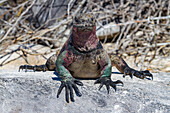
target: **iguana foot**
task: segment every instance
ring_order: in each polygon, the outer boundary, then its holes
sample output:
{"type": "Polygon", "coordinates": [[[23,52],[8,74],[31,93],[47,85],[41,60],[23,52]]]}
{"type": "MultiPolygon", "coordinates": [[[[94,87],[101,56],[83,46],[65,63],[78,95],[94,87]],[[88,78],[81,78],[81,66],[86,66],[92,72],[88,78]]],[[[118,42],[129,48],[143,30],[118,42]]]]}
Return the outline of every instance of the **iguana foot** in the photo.
{"type": "Polygon", "coordinates": [[[148,77],[152,77],[151,78],[153,81],[153,76],[148,70],[142,71],[138,71],[133,69],[129,67],[128,67],[124,69],[124,73],[123,77],[127,76],[128,74],[132,79],[134,75],[135,76],[138,78],[143,79],[148,77]]]}
{"type": "Polygon", "coordinates": [[[119,80],[118,80],[114,82],[110,79],[112,78],[106,77],[100,77],[100,78],[96,80],[94,84],[99,84],[100,82],[99,91],[103,86],[104,85],[105,85],[107,89],[108,95],[109,93],[110,89],[110,85],[113,89],[115,89],[116,92],[116,84],[120,84],[119,83],[123,85],[123,82],[119,80]]]}
{"type": "Polygon", "coordinates": [[[43,71],[43,72],[47,70],[46,66],[44,65],[40,65],[36,66],[38,65],[33,66],[29,65],[22,65],[20,66],[18,72],[19,70],[19,73],[21,68],[23,70],[24,68],[26,73],[28,69],[29,70],[33,70],[34,72],[37,71],[43,71]]]}
{"type": "Polygon", "coordinates": [[[57,98],[59,98],[59,96],[63,88],[65,87],[65,94],[66,102],[69,103],[69,92],[70,94],[70,98],[72,102],[76,101],[74,99],[73,88],[74,90],[76,94],[76,95],[80,97],[82,95],[79,90],[77,86],[76,85],[76,84],[82,86],[83,86],[83,83],[82,82],[78,80],[73,78],[72,80],[66,81],[61,81],[61,84],[58,90],[57,94],[57,98]]]}

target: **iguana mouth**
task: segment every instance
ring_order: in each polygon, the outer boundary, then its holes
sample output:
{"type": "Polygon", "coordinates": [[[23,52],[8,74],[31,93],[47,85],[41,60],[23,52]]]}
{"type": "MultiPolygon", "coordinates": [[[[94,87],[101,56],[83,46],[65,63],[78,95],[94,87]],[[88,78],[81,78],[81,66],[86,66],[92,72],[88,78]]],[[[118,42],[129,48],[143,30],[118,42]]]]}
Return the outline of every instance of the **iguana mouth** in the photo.
{"type": "Polygon", "coordinates": [[[94,27],[94,25],[89,25],[85,26],[79,25],[75,25],[72,27],[77,28],[77,31],[80,32],[92,31],[94,27]]]}
{"type": "Polygon", "coordinates": [[[74,24],[73,27],[94,27],[96,25],[89,23],[85,23],[81,24],[74,24]]]}

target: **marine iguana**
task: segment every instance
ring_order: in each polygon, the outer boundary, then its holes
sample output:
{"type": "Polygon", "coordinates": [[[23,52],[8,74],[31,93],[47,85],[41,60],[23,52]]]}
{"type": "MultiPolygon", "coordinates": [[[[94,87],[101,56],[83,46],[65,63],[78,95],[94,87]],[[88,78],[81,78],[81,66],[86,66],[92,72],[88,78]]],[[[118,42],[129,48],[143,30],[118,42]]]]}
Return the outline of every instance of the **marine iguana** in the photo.
{"type": "Polygon", "coordinates": [[[65,87],[65,94],[66,102],[70,103],[69,102],[69,95],[72,102],[75,102],[74,98],[73,89],[77,95],[77,96],[81,96],[81,94],[77,86],[78,85],[82,86],[84,84],[77,78],[86,78],[90,79],[94,78],[98,78],[95,82],[95,84],[100,84],[99,87],[99,91],[105,84],[108,94],[110,90],[110,86],[116,90],[116,84],[120,84],[119,83],[123,85],[123,82],[119,80],[115,81],[111,81],[111,72],[112,66],[116,66],[116,67],[120,72],[124,74],[123,76],[130,75],[130,77],[135,76],[141,79],[143,79],[147,77],[151,77],[153,79],[152,75],[148,70],[144,71],[138,71],[129,67],[125,61],[121,58],[113,54],[109,55],[107,53],[103,48],[102,44],[101,43],[96,35],[96,27],[95,20],[93,16],[88,14],[82,14],[77,17],[75,17],[71,34],[69,38],[62,48],[59,53],[52,56],[48,59],[45,65],[34,66],[26,65],[22,65],[18,68],[20,69],[28,69],[36,71],[55,71],[58,73],[59,77],[61,80],[61,84],[58,90],[57,97],[58,98],[60,94],[64,87],[65,87]]]}

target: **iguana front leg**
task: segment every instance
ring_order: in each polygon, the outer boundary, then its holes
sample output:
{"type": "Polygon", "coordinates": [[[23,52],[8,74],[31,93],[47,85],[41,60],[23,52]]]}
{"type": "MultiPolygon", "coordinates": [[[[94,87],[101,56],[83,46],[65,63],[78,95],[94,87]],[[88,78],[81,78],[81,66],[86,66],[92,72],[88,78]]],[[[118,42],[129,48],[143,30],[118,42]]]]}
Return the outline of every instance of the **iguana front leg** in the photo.
{"type": "Polygon", "coordinates": [[[22,65],[20,66],[18,71],[20,72],[21,68],[23,70],[24,68],[26,73],[28,69],[29,70],[33,70],[34,72],[37,71],[44,71],[42,72],[48,71],[48,67],[47,69],[46,65],[34,65],[36,66],[28,65],[22,65]]]}
{"type": "Polygon", "coordinates": [[[127,76],[128,75],[132,78],[133,76],[137,76],[135,77],[142,79],[149,77],[151,77],[153,81],[153,76],[148,70],[142,71],[138,71],[129,67],[125,61],[121,58],[116,55],[112,55],[114,54],[110,55],[111,63],[112,61],[112,66],[116,66],[116,67],[120,72],[124,74],[123,77],[127,76]]]}
{"type": "Polygon", "coordinates": [[[99,90],[104,86],[102,85],[105,85],[108,92],[108,94],[110,90],[110,86],[115,89],[116,92],[116,84],[117,84],[121,83],[123,86],[123,82],[119,80],[118,80],[114,82],[111,80],[111,74],[112,70],[111,72],[112,67],[111,62],[108,55],[104,53],[104,54],[99,55],[99,60],[98,62],[102,70],[101,73],[101,77],[95,81],[95,85],[96,84],[100,83],[99,90]]]}
{"type": "Polygon", "coordinates": [[[74,60],[74,58],[72,54],[73,53],[71,53],[68,51],[63,51],[58,57],[56,63],[56,70],[59,75],[59,76],[61,80],[61,84],[58,90],[57,97],[58,98],[60,94],[64,87],[65,87],[65,94],[66,102],[69,103],[69,91],[70,93],[70,98],[72,102],[74,102],[74,98],[73,89],[74,89],[76,94],[78,95],[76,96],[81,96],[81,94],[77,86],[76,85],[76,84],[82,86],[83,84],[83,83],[76,79],[72,77],[72,76],[67,68],[74,60]]]}
{"type": "Polygon", "coordinates": [[[34,65],[36,66],[28,65],[22,65],[20,66],[18,71],[20,72],[21,68],[23,70],[24,68],[26,73],[27,71],[28,70],[33,70],[34,72],[37,71],[44,71],[42,72],[47,71],[55,71],[56,66],[55,63],[57,58],[57,54],[52,55],[51,57],[47,59],[46,64],[42,65],[34,65]]]}

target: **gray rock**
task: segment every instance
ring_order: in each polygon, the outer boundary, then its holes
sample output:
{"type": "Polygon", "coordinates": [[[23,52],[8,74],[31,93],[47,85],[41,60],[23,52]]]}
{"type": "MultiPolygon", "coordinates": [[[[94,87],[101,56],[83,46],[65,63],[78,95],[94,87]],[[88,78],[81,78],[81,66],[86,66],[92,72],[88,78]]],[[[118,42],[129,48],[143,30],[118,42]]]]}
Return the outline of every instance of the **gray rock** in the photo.
{"type": "Polygon", "coordinates": [[[146,80],[142,80],[135,77],[131,80],[130,77],[123,78],[121,74],[113,74],[112,77],[113,81],[118,79],[124,81],[124,87],[118,85],[116,93],[111,87],[110,95],[109,93],[108,95],[105,87],[98,91],[98,85],[94,85],[94,80],[82,80],[85,86],[79,87],[83,97],[77,97],[75,94],[75,101],[68,104],[65,101],[65,91],[63,90],[59,98],[56,98],[56,94],[58,89],[60,85],[60,81],[53,80],[52,77],[56,77],[54,72],[20,72],[12,71],[0,70],[0,112],[3,113],[55,113],[60,112],[67,113],[65,112],[75,113],[86,112],[95,113],[97,112],[102,113],[106,112],[107,113],[152,113],[166,113],[170,112],[170,73],[155,73],[153,81],[145,79],[146,80]]]}

